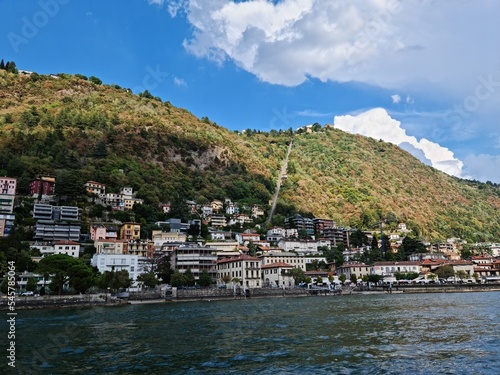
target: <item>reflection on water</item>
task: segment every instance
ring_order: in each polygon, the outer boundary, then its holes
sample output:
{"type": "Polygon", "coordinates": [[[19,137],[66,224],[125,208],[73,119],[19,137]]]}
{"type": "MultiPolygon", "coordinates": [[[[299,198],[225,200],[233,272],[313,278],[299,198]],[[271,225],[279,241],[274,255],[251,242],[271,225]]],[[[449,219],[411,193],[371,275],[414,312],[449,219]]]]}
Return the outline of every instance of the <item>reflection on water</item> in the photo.
{"type": "Polygon", "coordinates": [[[19,311],[17,326],[17,358],[21,373],[62,374],[75,373],[98,374],[104,373],[193,374],[217,373],[226,374],[256,373],[369,374],[500,374],[500,366],[497,361],[500,354],[500,292],[483,293],[406,295],[402,294],[233,300],[229,301],[192,302],[56,311],[19,311]]]}

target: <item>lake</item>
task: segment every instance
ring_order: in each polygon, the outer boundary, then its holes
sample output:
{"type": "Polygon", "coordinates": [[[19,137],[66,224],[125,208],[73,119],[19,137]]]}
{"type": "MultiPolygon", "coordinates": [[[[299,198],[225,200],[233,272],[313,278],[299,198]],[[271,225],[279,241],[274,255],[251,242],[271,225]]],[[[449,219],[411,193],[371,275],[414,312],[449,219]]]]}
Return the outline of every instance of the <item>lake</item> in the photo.
{"type": "MultiPolygon", "coordinates": [[[[254,299],[221,301],[185,302],[78,309],[18,311],[16,330],[17,371],[23,374],[101,374],[105,373],[130,374],[411,374],[500,374],[500,292],[476,293],[385,294],[318,297],[254,299]]],[[[6,319],[2,319],[2,336],[7,332],[6,319]]],[[[7,368],[5,358],[1,368],[7,368]]]]}

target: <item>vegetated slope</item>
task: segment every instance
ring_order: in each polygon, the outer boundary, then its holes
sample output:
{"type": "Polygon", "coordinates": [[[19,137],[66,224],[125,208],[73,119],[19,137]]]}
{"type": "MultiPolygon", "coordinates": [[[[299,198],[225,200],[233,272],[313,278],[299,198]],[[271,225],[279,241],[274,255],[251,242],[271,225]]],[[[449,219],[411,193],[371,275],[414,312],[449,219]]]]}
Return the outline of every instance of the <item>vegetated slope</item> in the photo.
{"type": "Polygon", "coordinates": [[[198,202],[228,197],[253,203],[267,202],[273,191],[275,178],[280,161],[286,152],[286,137],[273,142],[250,142],[245,138],[213,123],[206,118],[200,120],[188,112],[147,95],[140,97],[116,86],[95,84],[75,76],[63,75],[59,78],[36,75],[16,75],[0,71],[0,173],[20,178],[19,189],[21,193],[26,189],[30,179],[39,174],[57,176],[56,193],[63,195],[74,195],[83,190],[83,183],[88,180],[95,180],[106,184],[111,192],[116,192],[121,186],[130,185],[150,204],[196,198],[198,202]]]}
{"type": "Polygon", "coordinates": [[[395,229],[398,222],[405,222],[408,226],[427,238],[432,240],[458,237],[473,240],[498,240],[500,236],[500,190],[497,186],[460,180],[425,165],[405,151],[392,144],[326,127],[321,133],[296,134],[290,159],[288,178],[282,189],[282,199],[291,202],[301,209],[307,209],[319,216],[332,217],[338,224],[376,229],[381,217],[385,217],[386,225],[395,229]]]}
{"type": "MultiPolygon", "coordinates": [[[[33,74],[29,76],[12,74],[0,70],[0,174],[19,178],[19,193],[26,192],[29,180],[38,174],[57,176],[56,193],[71,197],[83,193],[83,183],[88,180],[95,180],[106,184],[109,192],[117,192],[120,187],[130,184],[149,205],[170,201],[180,209],[185,199],[193,199],[200,203],[228,197],[241,202],[267,204],[274,190],[276,180],[291,134],[282,132],[235,134],[205,118],[200,120],[186,111],[145,93],[139,96],[117,86],[95,84],[79,77],[62,74],[57,78],[33,74]]],[[[497,186],[457,179],[424,165],[399,147],[365,137],[352,135],[335,129],[325,128],[320,132],[308,134],[294,134],[287,179],[283,184],[276,217],[280,219],[296,211],[333,218],[338,224],[354,226],[364,229],[376,229],[381,216],[386,219],[386,226],[395,227],[400,220],[429,239],[459,237],[471,240],[498,240],[500,236],[500,190],[497,186]]]]}

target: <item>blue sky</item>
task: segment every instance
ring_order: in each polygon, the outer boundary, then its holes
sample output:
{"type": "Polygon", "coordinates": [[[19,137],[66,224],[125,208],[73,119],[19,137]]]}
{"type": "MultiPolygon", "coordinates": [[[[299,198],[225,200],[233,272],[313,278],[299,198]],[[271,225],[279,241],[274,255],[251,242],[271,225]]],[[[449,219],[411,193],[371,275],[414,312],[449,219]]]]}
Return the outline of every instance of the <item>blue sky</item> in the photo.
{"type": "Polygon", "coordinates": [[[78,73],[97,76],[105,82],[133,89],[136,93],[148,89],[152,94],[190,111],[199,117],[205,116],[229,129],[289,129],[316,122],[333,124],[343,130],[382,139],[400,145],[426,163],[455,176],[500,183],[500,22],[500,2],[492,0],[471,1],[395,0],[282,0],[278,1],[184,0],[107,0],[45,0],[33,1],[1,0],[0,5],[0,57],[17,63],[18,68],[43,73],[78,73]]]}

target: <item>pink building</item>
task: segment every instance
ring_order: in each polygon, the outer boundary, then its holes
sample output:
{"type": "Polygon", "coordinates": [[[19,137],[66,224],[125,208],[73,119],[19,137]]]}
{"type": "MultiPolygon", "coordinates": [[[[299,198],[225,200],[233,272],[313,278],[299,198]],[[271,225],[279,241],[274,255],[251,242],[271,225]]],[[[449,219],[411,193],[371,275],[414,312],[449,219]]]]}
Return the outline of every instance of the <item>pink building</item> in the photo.
{"type": "Polygon", "coordinates": [[[15,195],[16,193],[17,180],[15,178],[5,177],[0,177],[0,194],[3,195],[15,195]]]}

